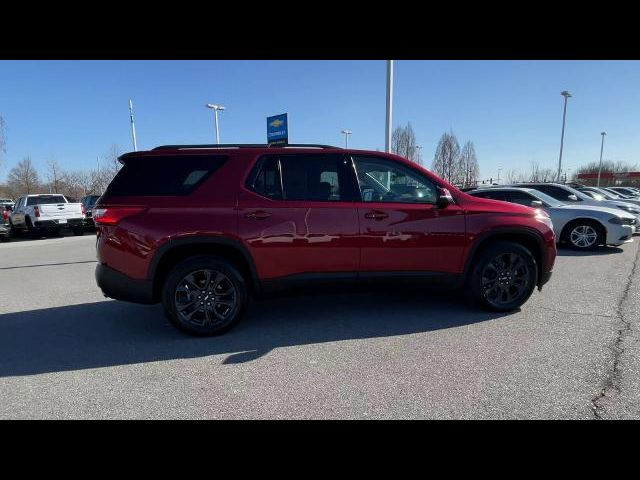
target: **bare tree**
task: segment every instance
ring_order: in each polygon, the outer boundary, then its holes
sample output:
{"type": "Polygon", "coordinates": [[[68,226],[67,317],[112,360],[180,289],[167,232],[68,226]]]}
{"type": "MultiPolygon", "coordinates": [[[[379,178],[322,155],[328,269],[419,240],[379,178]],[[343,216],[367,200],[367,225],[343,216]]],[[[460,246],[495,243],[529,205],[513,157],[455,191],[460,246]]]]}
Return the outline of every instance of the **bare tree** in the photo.
{"type": "Polygon", "coordinates": [[[506,175],[507,183],[513,184],[514,183],[521,183],[526,181],[526,179],[525,175],[518,171],[514,169],[510,169],[507,173],[506,175]]]}
{"type": "Polygon", "coordinates": [[[28,155],[14,167],[10,171],[8,177],[8,187],[17,195],[29,194],[34,192],[39,186],[39,178],[36,170],[30,157],[28,155]]]}
{"type": "Polygon", "coordinates": [[[423,164],[419,150],[416,145],[416,137],[410,122],[405,127],[397,126],[392,133],[392,144],[391,149],[392,153],[399,155],[420,165],[423,164]]]}
{"type": "Polygon", "coordinates": [[[432,170],[438,174],[442,178],[451,183],[456,183],[460,178],[460,147],[458,141],[453,132],[447,133],[445,132],[441,137],[437,147],[432,165],[432,170]]]}
{"type": "Polygon", "coordinates": [[[463,184],[465,187],[470,186],[474,186],[477,182],[479,175],[479,166],[473,142],[467,141],[461,150],[460,160],[463,171],[463,184]]]}
{"type": "Polygon", "coordinates": [[[51,188],[54,193],[60,193],[62,190],[62,186],[65,174],[57,162],[54,158],[50,158],[50,159],[46,161],[47,169],[47,177],[51,188]]]}

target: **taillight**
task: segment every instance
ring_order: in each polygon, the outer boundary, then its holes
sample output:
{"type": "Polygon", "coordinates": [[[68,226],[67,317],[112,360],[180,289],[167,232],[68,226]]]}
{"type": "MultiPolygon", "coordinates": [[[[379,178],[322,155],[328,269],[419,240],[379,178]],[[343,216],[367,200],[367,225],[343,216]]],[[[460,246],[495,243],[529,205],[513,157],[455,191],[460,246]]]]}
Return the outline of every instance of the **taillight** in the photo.
{"type": "Polygon", "coordinates": [[[140,213],[146,209],[146,207],[130,206],[107,206],[99,208],[93,208],[93,218],[95,223],[103,225],[117,225],[122,219],[140,213]]]}
{"type": "Polygon", "coordinates": [[[8,216],[9,218],[8,211],[8,210],[3,208],[2,212],[2,216],[4,221],[8,221],[8,216]]]}
{"type": "Polygon", "coordinates": [[[86,213],[84,205],[81,205],[81,211],[82,215],[85,215],[86,213]]]}
{"type": "Polygon", "coordinates": [[[40,213],[39,208],[38,206],[34,206],[34,213],[36,218],[39,218],[40,217],[40,213]]]}

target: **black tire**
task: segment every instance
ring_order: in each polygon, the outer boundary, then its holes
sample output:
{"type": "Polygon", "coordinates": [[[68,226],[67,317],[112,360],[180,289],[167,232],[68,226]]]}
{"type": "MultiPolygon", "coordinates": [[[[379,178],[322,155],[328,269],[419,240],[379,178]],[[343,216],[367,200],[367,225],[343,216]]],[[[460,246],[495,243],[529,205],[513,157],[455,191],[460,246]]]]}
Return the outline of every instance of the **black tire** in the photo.
{"type": "Polygon", "coordinates": [[[465,287],[468,297],[483,308],[490,311],[505,312],[516,310],[528,300],[537,284],[538,270],[536,260],[530,251],[519,243],[507,241],[498,241],[483,249],[476,258],[466,282],[465,287]],[[491,277],[495,272],[495,278],[491,277]]]}
{"type": "Polygon", "coordinates": [[[169,273],[164,283],[162,294],[162,302],[167,319],[177,328],[182,331],[195,336],[210,336],[222,334],[237,324],[243,315],[248,303],[248,291],[245,279],[235,266],[224,258],[207,255],[199,255],[187,259],[177,264],[169,273]],[[210,290],[202,289],[206,280],[206,271],[210,271],[210,290]],[[223,277],[217,285],[212,283],[219,278],[218,273],[223,277]],[[185,299],[180,310],[180,298],[185,299]],[[233,303],[233,307],[226,308],[228,303],[233,303]],[[221,292],[233,292],[216,294],[216,289],[221,292]],[[191,320],[187,319],[186,315],[192,315],[191,320]],[[201,307],[196,305],[201,299],[201,307]],[[188,283],[195,287],[190,289],[188,283]],[[214,300],[211,304],[206,300],[214,300]],[[205,306],[211,305],[212,309],[205,306]],[[191,275],[190,280],[186,279],[191,275]]]}
{"type": "Polygon", "coordinates": [[[28,216],[25,221],[26,227],[27,236],[32,239],[38,239],[42,237],[42,234],[41,229],[34,226],[33,225],[30,218],[28,216]]]}
{"type": "Polygon", "coordinates": [[[561,239],[572,249],[580,251],[587,251],[595,249],[606,242],[606,234],[601,224],[593,220],[585,219],[570,222],[563,230],[561,239]],[[578,238],[589,240],[577,241],[578,238]],[[586,235],[578,235],[583,233],[586,235]]]}
{"type": "Polygon", "coordinates": [[[72,227],[72,231],[75,236],[80,236],[84,235],[84,227],[82,226],[72,227]]]}
{"type": "Polygon", "coordinates": [[[10,236],[13,237],[17,237],[19,234],[20,233],[18,229],[15,228],[11,220],[9,220],[10,230],[10,236]]]}

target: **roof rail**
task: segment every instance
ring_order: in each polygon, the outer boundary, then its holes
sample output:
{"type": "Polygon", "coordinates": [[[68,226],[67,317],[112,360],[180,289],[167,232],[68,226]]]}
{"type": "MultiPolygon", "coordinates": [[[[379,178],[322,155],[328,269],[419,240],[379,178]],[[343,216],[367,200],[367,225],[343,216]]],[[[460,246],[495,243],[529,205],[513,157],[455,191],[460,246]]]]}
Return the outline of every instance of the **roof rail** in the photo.
{"type": "Polygon", "coordinates": [[[153,148],[153,150],[178,149],[195,149],[240,148],[309,148],[332,149],[340,148],[335,146],[316,144],[293,144],[279,145],[257,144],[194,144],[192,145],[163,145],[153,148]]]}

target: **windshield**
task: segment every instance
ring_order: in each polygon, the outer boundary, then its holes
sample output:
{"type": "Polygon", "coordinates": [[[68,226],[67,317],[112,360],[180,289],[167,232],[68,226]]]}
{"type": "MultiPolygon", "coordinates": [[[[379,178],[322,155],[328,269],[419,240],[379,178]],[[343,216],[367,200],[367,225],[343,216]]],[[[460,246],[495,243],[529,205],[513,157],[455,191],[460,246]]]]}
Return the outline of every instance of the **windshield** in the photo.
{"type": "Polygon", "coordinates": [[[56,204],[67,203],[65,199],[62,195],[42,195],[35,197],[28,197],[27,202],[27,206],[49,204],[56,204]]]}
{"type": "Polygon", "coordinates": [[[529,193],[546,204],[551,207],[559,207],[565,205],[565,203],[561,202],[550,196],[544,193],[537,190],[531,190],[527,192],[529,193]]]}
{"type": "Polygon", "coordinates": [[[619,195],[611,193],[610,191],[602,189],[595,187],[590,191],[594,191],[603,196],[607,199],[612,200],[620,200],[621,198],[619,195]]]}

